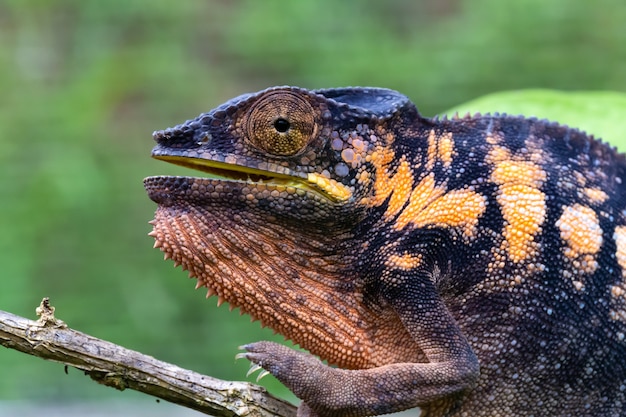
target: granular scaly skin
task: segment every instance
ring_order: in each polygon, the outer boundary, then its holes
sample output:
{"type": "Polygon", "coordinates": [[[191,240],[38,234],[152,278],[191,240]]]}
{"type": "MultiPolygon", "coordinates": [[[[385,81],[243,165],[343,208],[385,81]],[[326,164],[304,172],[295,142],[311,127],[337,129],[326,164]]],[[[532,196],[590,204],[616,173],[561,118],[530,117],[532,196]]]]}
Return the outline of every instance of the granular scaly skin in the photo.
{"type": "Polygon", "coordinates": [[[165,256],[189,270],[200,286],[307,349],[312,356],[268,341],[245,345],[245,357],[272,373],[303,400],[299,416],[367,416],[420,407],[424,416],[617,416],[626,414],[626,195],[624,186],[626,159],[612,148],[575,129],[540,120],[494,115],[447,119],[424,119],[406,97],[386,89],[352,88],[311,91],[289,87],[279,87],[239,97],[182,125],[154,133],[153,157],[204,171],[203,177],[149,177],[144,182],[150,198],[158,203],[152,235],[165,256]]]}

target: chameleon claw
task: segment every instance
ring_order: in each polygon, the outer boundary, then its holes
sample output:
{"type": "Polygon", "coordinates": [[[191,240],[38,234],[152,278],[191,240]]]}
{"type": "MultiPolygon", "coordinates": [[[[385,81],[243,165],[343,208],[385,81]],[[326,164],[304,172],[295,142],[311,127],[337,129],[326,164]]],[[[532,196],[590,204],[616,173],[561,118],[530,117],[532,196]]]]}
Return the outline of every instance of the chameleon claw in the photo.
{"type": "MultiPolygon", "coordinates": [[[[262,369],[262,367],[256,364],[252,364],[246,375],[246,377],[248,377],[255,372],[261,369],[262,369]]],[[[257,379],[258,382],[258,380],[261,376],[264,373],[262,372],[257,379]]]]}
{"type": "Polygon", "coordinates": [[[235,355],[235,360],[243,359],[247,359],[247,352],[243,352],[235,355]]]}
{"type": "Polygon", "coordinates": [[[270,374],[270,372],[266,370],[262,370],[264,371],[260,372],[256,379],[256,382],[258,382],[263,378],[269,374],[270,374]]]}

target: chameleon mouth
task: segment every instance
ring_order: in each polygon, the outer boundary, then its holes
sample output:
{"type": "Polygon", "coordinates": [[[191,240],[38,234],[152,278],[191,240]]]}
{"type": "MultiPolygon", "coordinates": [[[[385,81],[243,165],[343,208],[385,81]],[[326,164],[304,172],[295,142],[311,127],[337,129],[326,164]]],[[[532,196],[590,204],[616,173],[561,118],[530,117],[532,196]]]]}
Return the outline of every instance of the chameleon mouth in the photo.
{"type": "Polygon", "coordinates": [[[200,171],[204,173],[207,179],[228,182],[268,186],[281,189],[287,189],[291,188],[316,195],[332,202],[336,203],[348,200],[352,195],[352,191],[346,186],[326,177],[316,173],[308,173],[305,177],[301,177],[228,163],[214,160],[172,155],[153,155],[153,158],[200,171]]]}

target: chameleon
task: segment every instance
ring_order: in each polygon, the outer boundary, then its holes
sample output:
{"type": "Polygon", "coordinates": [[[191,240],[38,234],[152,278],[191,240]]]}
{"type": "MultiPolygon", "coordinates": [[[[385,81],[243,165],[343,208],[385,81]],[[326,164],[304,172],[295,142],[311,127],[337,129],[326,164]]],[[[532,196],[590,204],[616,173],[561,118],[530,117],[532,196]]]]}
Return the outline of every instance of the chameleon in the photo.
{"type": "Polygon", "coordinates": [[[242,95],[177,126],[154,132],[153,158],[200,171],[200,176],[152,176],[143,181],[149,197],[158,204],[151,233],[156,246],[213,295],[288,338],[306,351],[266,341],[247,344],[240,355],[276,377],[301,400],[298,416],[371,416],[418,407],[423,417],[458,416],[626,416],[626,159],[616,149],[579,130],[545,120],[497,114],[424,118],[406,96],[385,88],[341,88],[314,90],[285,86],[242,95]]]}

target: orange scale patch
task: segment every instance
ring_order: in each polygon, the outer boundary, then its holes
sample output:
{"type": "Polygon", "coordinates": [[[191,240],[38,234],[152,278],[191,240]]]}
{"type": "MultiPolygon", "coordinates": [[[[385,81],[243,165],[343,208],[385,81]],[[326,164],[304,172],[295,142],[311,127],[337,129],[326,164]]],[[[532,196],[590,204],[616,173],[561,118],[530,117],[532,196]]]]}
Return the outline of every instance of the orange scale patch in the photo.
{"type": "Polygon", "coordinates": [[[511,184],[513,183],[524,184],[535,187],[540,187],[547,177],[545,171],[535,164],[527,161],[503,160],[498,163],[492,174],[492,179],[495,183],[502,184],[511,184]]]}
{"type": "Polygon", "coordinates": [[[385,263],[387,267],[398,268],[406,271],[411,270],[417,267],[421,264],[422,260],[422,255],[418,254],[416,255],[405,253],[401,255],[396,255],[396,254],[389,256],[385,263]]]}
{"type": "Polygon", "coordinates": [[[417,186],[413,189],[409,198],[409,202],[407,206],[398,217],[393,227],[397,230],[404,228],[407,224],[415,219],[421,211],[435,200],[445,193],[445,189],[435,186],[435,178],[433,172],[420,181],[417,186]]]}
{"type": "Polygon", "coordinates": [[[510,151],[504,147],[495,145],[487,157],[487,161],[494,165],[491,177],[492,181],[500,186],[497,200],[506,223],[503,233],[505,240],[502,245],[502,249],[506,250],[509,258],[514,262],[521,262],[536,254],[538,248],[534,238],[540,231],[546,216],[546,208],[545,195],[540,188],[548,175],[533,159],[540,159],[540,154],[521,157],[512,156],[510,151]]]}
{"type": "Polygon", "coordinates": [[[504,231],[505,245],[509,258],[514,262],[520,262],[535,254],[537,249],[534,239],[545,219],[546,209],[545,194],[536,188],[526,185],[501,185],[497,199],[506,223],[504,231]]]}
{"type": "Polygon", "coordinates": [[[427,160],[426,169],[431,170],[439,159],[443,164],[447,169],[452,163],[454,148],[454,143],[452,134],[448,132],[440,136],[437,135],[434,129],[430,131],[428,139],[427,160]]]}
{"type": "Polygon", "coordinates": [[[411,195],[414,179],[413,173],[409,163],[403,155],[395,173],[391,175],[388,170],[390,162],[393,161],[395,154],[392,150],[377,148],[368,158],[372,163],[376,171],[376,177],[374,183],[374,194],[372,198],[368,199],[365,203],[372,206],[377,206],[381,204],[391,195],[388,207],[384,217],[391,217],[397,214],[402,208],[411,195]]]}
{"type": "Polygon", "coordinates": [[[556,224],[560,231],[561,238],[566,242],[567,246],[564,250],[564,254],[569,258],[575,258],[581,255],[586,254],[594,255],[598,253],[603,243],[602,231],[600,227],[597,215],[591,208],[578,204],[564,207],[563,213],[556,224]]]}
{"type": "Polygon", "coordinates": [[[486,208],[486,198],[478,193],[468,190],[455,190],[442,195],[429,204],[411,218],[410,223],[418,227],[422,227],[432,225],[443,227],[457,227],[462,228],[465,235],[468,237],[474,236],[476,224],[486,208]]]}
{"type": "MultiPolygon", "coordinates": [[[[485,140],[488,144],[495,145],[496,145],[502,142],[502,137],[500,134],[496,133],[491,133],[486,136],[485,140]]],[[[505,148],[500,148],[503,149],[505,148]]]]}
{"type": "Polygon", "coordinates": [[[585,187],[584,192],[590,203],[601,204],[606,201],[608,197],[607,193],[600,189],[596,188],[586,188],[585,187]]]}
{"type": "Polygon", "coordinates": [[[442,136],[439,143],[439,152],[440,158],[446,168],[450,166],[452,162],[453,155],[454,149],[454,143],[453,138],[451,133],[442,136]]]}
{"type": "Polygon", "coordinates": [[[408,162],[403,157],[396,173],[387,184],[391,186],[390,192],[392,193],[385,216],[390,217],[396,215],[402,208],[411,195],[414,178],[413,179],[413,174],[408,162]]]}

